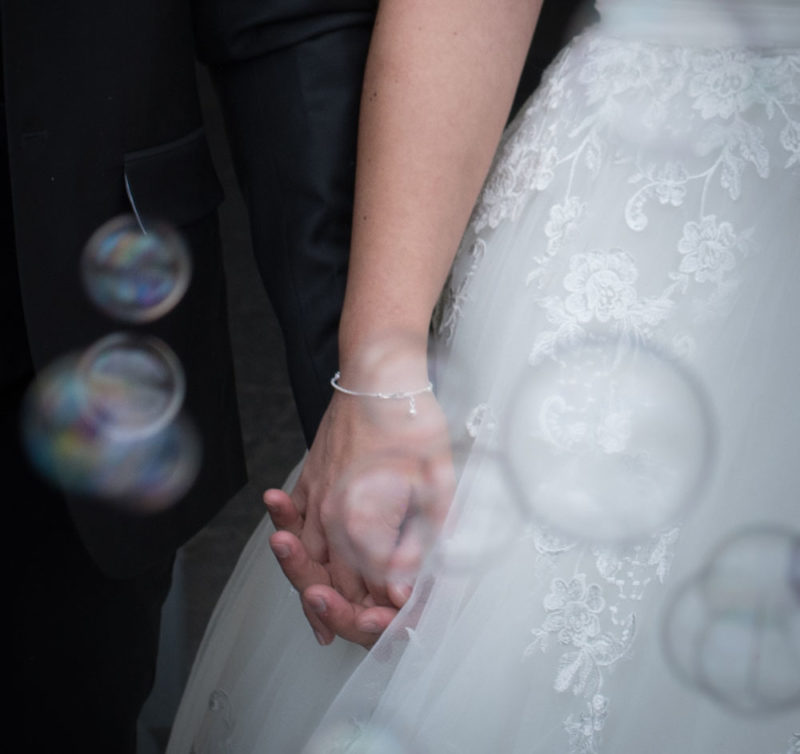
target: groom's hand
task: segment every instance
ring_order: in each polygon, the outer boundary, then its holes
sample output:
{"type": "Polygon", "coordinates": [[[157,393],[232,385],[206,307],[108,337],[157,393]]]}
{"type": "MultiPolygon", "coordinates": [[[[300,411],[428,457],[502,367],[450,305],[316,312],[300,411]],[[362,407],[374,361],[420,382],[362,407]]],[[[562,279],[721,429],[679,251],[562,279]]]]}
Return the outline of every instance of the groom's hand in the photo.
{"type": "Polygon", "coordinates": [[[264,499],[277,532],[271,537],[271,545],[287,578],[300,593],[305,614],[319,642],[327,645],[337,635],[368,647],[374,643],[409,595],[400,589],[390,594],[385,584],[367,582],[352,562],[338,550],[322,520],[322,505],[331,489],[354,460],[369,454],[380,440],[381,433],[365,419],[357,403],[334,394],[310,449],[298,481],[290,495],[278,490],[267,490],[264,499]]]}
{"type": "Polygon", "coordinates": [[[273,522],[278,530],[270,539],[270,543],[284,573],[290,582],[300,593],[303,610],[319,643],[327,646],[337,635],[368,648],[375,642],[397,613],[397,608],[390,606],[376,606],[364,583],[352,574],[346,587],[336,583],[342,579],[339,570],[330,561],[324,562],[311,556],[303,540],[304,520],[287,494],[279,490],[268,490],[264,497],[273,522]]]}

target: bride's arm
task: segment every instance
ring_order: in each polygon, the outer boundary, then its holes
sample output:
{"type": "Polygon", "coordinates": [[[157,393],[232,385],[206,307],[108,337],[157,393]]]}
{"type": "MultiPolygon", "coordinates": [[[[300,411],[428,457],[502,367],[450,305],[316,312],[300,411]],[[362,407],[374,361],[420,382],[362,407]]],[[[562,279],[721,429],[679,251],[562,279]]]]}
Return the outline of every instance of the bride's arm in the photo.
{"type": "MultiPolygon", "coordinates": [[[[416,390],[427,380],[424,352],[420,348],[418,372],[403,372],[409,384],[378,384],[364,373],[361,360],[365,346],[399,331],[423,344],[434,307],[505,124],[538,15],[541,0],[381,0],[365,74],[361,108],[351,258],[339,336],[341,385],[361,391],[416,390]]],[[[302,592],[305,611],[322,644],[331,640],[334,632],[368,646],[396,612],[391,608],[370,605],[400,605],[408,595],[402,588],[386,591],[376,584],[366,588],[362,578],[329,547],[326,527],[320,522],[320,508],[326,492],[352,461],[375,450],[383,441],[381,429],[369,421],[364,399],[335,393],[325,415],[292,498],[302,517],[294,517],[281,493],[270,491],[264,495],[277,526],[286,528],[273,536],[272,543],[291,582],[302,592]]]]}
{"type": "Polygon", "coordinates": [[[541,2],[533,0],[385,0],[380,4],[366,70],[361,107],[352,247],[346,295],[340,329],[340,360],[343,382],[363,342],[388,329],[409,331],[425,336],[433,308],[494,153],[509,112],[541,2]]]}

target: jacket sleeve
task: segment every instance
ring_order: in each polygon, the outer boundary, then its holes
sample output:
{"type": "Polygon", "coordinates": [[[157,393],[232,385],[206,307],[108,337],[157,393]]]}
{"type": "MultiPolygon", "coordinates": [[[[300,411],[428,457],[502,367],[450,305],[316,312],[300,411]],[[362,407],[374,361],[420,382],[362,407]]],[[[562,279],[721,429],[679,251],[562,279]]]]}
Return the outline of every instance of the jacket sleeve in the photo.
{"type": "Polygon", "coordinates": [[[205,64],[218,65],[254,58],[301,42],[317,36],[345,28],[372,24],[378,0],[192,0],[198,56],[205,64]]]}

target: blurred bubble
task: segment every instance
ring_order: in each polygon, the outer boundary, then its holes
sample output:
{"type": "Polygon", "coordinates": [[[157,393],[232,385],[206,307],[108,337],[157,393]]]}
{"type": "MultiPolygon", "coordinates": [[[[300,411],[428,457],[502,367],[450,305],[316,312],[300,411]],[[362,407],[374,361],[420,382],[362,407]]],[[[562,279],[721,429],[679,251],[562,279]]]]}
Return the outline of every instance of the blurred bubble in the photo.
{"type": "Polygon", "coordinates": [[[573,346],[557,349],[553,357],[528,368],[509,395],[502,440],[513,473],[517,476],[533,513],[566,535],[592,541],[621,542],[650,535],[671,521],[688,503],[698,501],[713,461],[714,425],[709,399],[699,381],[676,359],[654,347],[595,335],[573,346]]]}
{"type": "Polygon", "coordinates": [[[453,469],[447,452],[416,453],[407,449],[387,449],[364,458],[352,465],[333,488],[323,504],[323,518],[327,521],[332,545],[371,583],[412,583],[423,561],[434,545],[450,505],[453,489],[453,469]]]}
{"type": "Polygon", "coordinates": [[[668,606],[662,628],[665,653],[673,669],[683,680],[737,713],[760,714],[800,706],[800,598],[796,563],[800,549],[800,535],[774,527],[758,527],[738,532],[719,547],[699,573],[680,587],[668,606]]]}
{"type": "Polygon", "coordinates": [[[90,420],[109,436],[124,437],[143,436],[156,433],[173,419],[182,405],[185,393],[185,380],[179,360],[166,344],[154,337],[121,333],[115,333],[100,340],[88,349],[78,363],[78,378],[83,382],[86,398],[86,408],[90,415],[90,420]]]}
{"type": "Polygon", "coordinates": [[[133,216],[125,215],[114,218],[99,228],[89,239],[83,253],[81,268],[84,283],[91,300],[104,312],[123,321],[136,323],[152,321],[164,315],[178,303],[187,289],[191,274],[191,260],[187,249],[180,235],[167,223],[152,223],[145,234],[133,216]]]}
{"type": "Polygon", "coordinates": [[[303,750],[306,754],[330,754],[334,752],[345,754],[424,754],[426,750],[417,740],[412,741],[411,731],[405,734],[391,726],[374,723],[361,723],[353,721],[341,721],[324,726],[316,731],[310,742],[303,750]]]}
{"type": "Polygon", "coordinates": [[[68,492],[100,499],[145,513],[166,507],[181,497],[193,482],[199,469],[200,443],[196,430],[186,417],[173,414],[169,421],[138,421],[115,423],[111,421],[113,415],[129,420],[128,409],[133,403],[127,397],[130,406],[122,411],[111,400],[105,383],[87,376],[86,355],[64,357],[42,371],[26,395],[22,429],[24,444],[34,466],[46,478],[68,492]],[[100,410],[109,405],[113,410],[100,410]]]}
{"type": "Polygon", "coordinates": [[[413,584],[424,562],[431,557],[435,573],[463,573],[477,567],[485,568],[490,560],[503,554],[507,546],[519,533],[524,514],[519,492],[501,458],[487,448],[469,443],[445,443],[437,447],[392,449],[372,454],[353,465],[334,487],[324,506],[332,543],[369,582],[413,584]]]}
{"type": "Polygon", "coordinates": [[[474,568],[484,568],[494,559],[503,555],[512,541],[519,536],[521,528],[526,523],[526,513],[521,492],[511,471],[501,456],[481,441],[474,443],[456,443],[451,448],[458,481],[455,496],[457,503],[451,510],[432,549],[435,572],[462,573],[474,568]]]}

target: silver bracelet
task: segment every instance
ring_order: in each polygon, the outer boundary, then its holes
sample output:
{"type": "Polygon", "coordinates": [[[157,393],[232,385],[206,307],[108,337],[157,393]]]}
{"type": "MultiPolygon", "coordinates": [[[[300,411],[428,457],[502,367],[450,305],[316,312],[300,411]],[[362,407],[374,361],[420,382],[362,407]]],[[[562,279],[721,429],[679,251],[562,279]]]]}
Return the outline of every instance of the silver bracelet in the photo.
{"type": "Polygon", "coordinates": [[[409,415],[413,417],[417,414],[416,403],[416,396],[426,393],[432,392],[433,388],[432,382],[429,380],[425,387],[410,391],[396,392],[363,392],[346,389],[338,383],[341,375],[338,370],[330,380],[331,386],[336,390],[347,395],[358,397],[365,397],[376,398],[386,400],[409,400],[409,415]]]}

